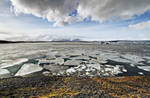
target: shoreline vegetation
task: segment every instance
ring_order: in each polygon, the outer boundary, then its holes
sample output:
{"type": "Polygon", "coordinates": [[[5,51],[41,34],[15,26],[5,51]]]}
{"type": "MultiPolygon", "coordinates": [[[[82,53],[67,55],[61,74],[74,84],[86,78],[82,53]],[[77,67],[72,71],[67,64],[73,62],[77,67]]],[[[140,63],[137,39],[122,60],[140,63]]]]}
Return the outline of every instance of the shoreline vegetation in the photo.
{"type": "Polygon", "coordinates": [[[58,98],[68,98],[72,97],[73,98],[84,97],[88,98],[91,97],[112,98],[116,97],[127,98],[146,98],[150,97],[150,77],[148,76],[138,76],[108,77],[73,77],[75,76],[69,77],[47,76],[39,75],[35,75],[37,76],[21,77],[14,77],[10,78],[0,79],[0,97],[3,98],[22,98],[20,97],[29,98],[49,98],[53,97],[58,98]]]}

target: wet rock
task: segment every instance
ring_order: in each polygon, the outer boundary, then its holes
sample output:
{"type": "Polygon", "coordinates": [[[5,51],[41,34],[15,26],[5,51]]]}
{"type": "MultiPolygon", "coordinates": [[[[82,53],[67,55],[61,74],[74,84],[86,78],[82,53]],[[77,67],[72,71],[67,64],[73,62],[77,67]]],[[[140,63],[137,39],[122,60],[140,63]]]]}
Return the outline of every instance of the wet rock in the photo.
{"type": "Polygon", "coordinates": [[[22,76],[30,74],[36,72],[41,71],[43,68],[38,65],[34,64],[24,64],[21,68],[15,75],[16,76],[22,76]]]}

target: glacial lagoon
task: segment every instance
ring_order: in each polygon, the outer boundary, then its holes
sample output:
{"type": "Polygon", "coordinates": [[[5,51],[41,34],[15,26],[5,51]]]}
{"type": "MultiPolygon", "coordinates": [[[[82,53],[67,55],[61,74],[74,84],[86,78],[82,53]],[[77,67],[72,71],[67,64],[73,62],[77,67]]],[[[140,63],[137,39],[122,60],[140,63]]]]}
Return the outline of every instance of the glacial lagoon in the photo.
{"type": "Polygon", "coordinates": [[[102,77],[113,76],[149,76],[150,74],[150,46],[149,42],[145,44],[146,43],[136,42],[119,42],[106,44],[102,44],[99,42],[48,42],[46,43],[20,43],[4,44],[0,44],[0,78],[5,78],[19,76],[27,76],[38,73],[42,74],[46,76],[98,76],[102,77]]]}

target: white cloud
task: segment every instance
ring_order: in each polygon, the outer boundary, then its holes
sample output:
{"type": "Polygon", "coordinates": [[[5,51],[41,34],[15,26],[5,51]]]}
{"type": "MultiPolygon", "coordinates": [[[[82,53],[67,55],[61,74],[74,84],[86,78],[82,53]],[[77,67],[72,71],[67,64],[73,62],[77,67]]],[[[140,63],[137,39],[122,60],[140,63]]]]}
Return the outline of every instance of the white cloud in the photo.
{"type": "Polygon", "coordinates": [[[30,14],[34,15],[38,17],[46,18],[48,21],[53,22],[54,22],[54,26],[58,25],[59,26],[64,26],[64,25],[72,23],[75,20],[77,20],[77,17],[70,17],[69,14],[74,10],[77,8],[77,1],[79,0],[11,0],[12,4],[15,8],[15,12],[17,13],[22,12],[26,14],[30,14]]]}
{"type": "Polygon", "coordinates": [[[143,22],[136,24],[129,25],[129,28],[131,28],[139,30],[143,29],[150,28],[150,19],[149,21],[143,22]]]}
{"type": "Polygon", "coordinates": [[[150,0],[89,0],[87,3],[87,0],[81,0],[78,8],[79,15],[83,17],[91,16],[92,18],[92,20],[98,20],[100,22],[107,21],[105,20],[110,20],[110,21],[114,20],[118,19],[117,20],[121,19],[121,20],[133,18],[131,17],[136,14],[138,15],[141,14],[146,11],[150,9],[150,0]]]}
{"type": "Polygon", "coordinates": [[[117,20],[121,19],[121,20],[133,18],[131,17],[136,14],[138,15],[141,14],[150,9],[150,0],[9,0],[11,1],[13,6],[14,6],[15,12],[19,13],[22,12],[26,14],[31,14],[35,16],[45,18],[49,20],[47,21],[54,22],[54,26],[63,26],[67,24],[70,24],[77,21],[80,21],[85,18],[90,16],[92,20],[103,22],[108,20],[110,21],[114,20],[118,19],[117,20]],[[77,16],[70,16],[68,15],[74,11],[75,10],[79,11],[77,16]]]}

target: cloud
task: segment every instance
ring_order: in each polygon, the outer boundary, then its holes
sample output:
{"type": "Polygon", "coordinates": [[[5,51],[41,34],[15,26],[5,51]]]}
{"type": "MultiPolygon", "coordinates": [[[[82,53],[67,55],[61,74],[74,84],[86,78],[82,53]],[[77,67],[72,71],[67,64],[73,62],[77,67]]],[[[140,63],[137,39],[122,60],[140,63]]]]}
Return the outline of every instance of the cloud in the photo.
{"type": "Polygon", "coordinates": [[[129,28],[131,28],[139,30],[143,29],[150,28],[150,19],[149,21],[143,22],[136,24],[129,25],[129,28]]]}
{"type": "Polygon", "coordinates": [[[84,18],[91,17],[92,20],[102,22],[109,20],[109,21],[118,20],[130,19],[134,14],[139,15],[150,9],[150,0],[9,0],[11,1],[16,13],[20,13],[21,12],[27,14],[31,14],[35,16],[44,18],[51,22],[54,22],[54,26],[64,26],[68,24],[70,24],[77,21],[82,21],[84,18]],[[77,15],[74,16],[70,15],[74,10],[77,10],[77,15]]]}
{"type": "Polygon", "coordinates": [[[72,11],[76,9],[78,5],[78,0],[11,0],[12,4],[14,7],[16,13],[18,13],[22,12],[26,14],[31,14],[35,16],[44,18],[45,20],[45,17],[48,21],[53,22],[54,22],[54,26],[64,26],[64,25],[72,23],[75,20],[77,20],[77,17],[73,17],[68,15],[71,13],[72,13],[72,11]]]}
{"type": "Polygon", "coordinates": [[[96,20],[100,22],[103,22],[108,20],[110,21],[118,19],[123,20],[132,18],[135,14],[139,15],[146,11],[150,9],[150,0],[89,0],[87,3],[87,0],[81,0],[79,5],[78,10],[80,16],[85,17],[91,16],[92,20],[96,20]]]}

